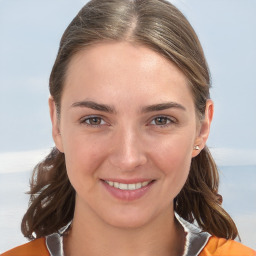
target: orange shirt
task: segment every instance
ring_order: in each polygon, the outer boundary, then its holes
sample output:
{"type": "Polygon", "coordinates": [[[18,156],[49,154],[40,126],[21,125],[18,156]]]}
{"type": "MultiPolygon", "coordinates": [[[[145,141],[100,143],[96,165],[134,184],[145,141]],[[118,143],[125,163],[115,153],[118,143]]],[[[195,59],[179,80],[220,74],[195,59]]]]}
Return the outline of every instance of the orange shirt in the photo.
{"type": "Polygon", "coordinates": [[[256,256],[256,251],[253,250],[245,246],[240,243],[233,240],[227,240],[223,238],[211,237],[206,245],[202,251],[199,255],[202,256],[256,256]]]}
{"type": "MultiPolygon", "coordinates": [[[[211,237],[204,248],[202,250],[199,256],[256,256],[256,251],[253,250],[235,241],[223,239],[224,238],[211,237]]],[[[28,243],[1,254],[1,256],[51,256],[47,248],[45,238],[41,238],[32,241],[28,243]]]]}
{"type": "Polygon", "coordinates": [[[32,241],[23,245],[17,247],[6,252],[0,255],[3,256],[50,256],[50,254],[47,248],[45,238],[40,238],[32,241]]]}

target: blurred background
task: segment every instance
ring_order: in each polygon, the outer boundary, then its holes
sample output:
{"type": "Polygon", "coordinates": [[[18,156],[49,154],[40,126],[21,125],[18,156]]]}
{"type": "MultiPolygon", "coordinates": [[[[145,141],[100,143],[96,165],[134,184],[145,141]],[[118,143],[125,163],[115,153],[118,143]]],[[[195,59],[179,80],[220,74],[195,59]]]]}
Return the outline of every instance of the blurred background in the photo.
{"type": "MultiPolygon", "coordinates": [[[[33,166],[47,154],[54,145],[51,136],[51,126],[48,111],[48,78],[57,53],[59,41],[64,30],[86,1],[78,0],[46,0],[42,1],[32,0],[0,0],[0,238],[0,253],[4,251],[27,241],[20,232],[20,225],[21,219],[27,207],[28,197],[25,193],[28,189],[29,179],[33,166]]],[[[224,199],[223,205],[237,223],[242,241],[246,245],[256,249],[256,120],[256,82],[255,78],[256,68],[255,64],[256,54],[256,1],[250,0],[173,0],[172,2],[182,11],[191,23],[198,35],[204,49],[212,75],[212,85],[211,96],[215,103],[215,115],[208,144],[219,166],[221,182],[220,191],[224,199]]]]}

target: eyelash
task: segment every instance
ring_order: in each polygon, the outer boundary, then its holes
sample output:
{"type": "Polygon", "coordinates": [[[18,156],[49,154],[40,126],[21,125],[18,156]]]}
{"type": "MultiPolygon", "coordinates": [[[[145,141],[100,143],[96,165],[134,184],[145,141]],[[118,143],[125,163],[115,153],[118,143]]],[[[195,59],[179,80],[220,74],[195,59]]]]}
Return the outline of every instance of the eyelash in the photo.
{"type": "MultiPolygon", "coordinates": [[[[171,118],[167,116],[155,116],[149,123],[149,125],[152,125],[163,128],[171,125],[177,123],[177,121],[172,118],[171,118]],[[157,120],[158,119],[164,119],[167,123],[160,125],[162,124],[157,125],[156,123],[154,124],[151,123],[157,120]]],[[[90,127],[97,128],[107,124],[108,123],[104,121],[102,117],[98,116],[88,116],[88,117],[81,119],[80,123],[90,127]],[[104,122],[103,124],[92,124],[86,122],[91,120],[93,119],[97,119],[104,122]]]]}

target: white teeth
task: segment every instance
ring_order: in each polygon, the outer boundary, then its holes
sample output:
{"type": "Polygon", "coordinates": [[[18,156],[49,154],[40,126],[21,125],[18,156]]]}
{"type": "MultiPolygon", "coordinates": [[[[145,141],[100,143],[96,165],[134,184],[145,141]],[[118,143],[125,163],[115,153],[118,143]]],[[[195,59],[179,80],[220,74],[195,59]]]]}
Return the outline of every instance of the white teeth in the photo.
{"type": "Polygon", "coordinates": [[[125,184],[119,183],[119,189],[123,190],[127,190],[128,188],[128,184],[125,184]]]}
{"type": "Polygon", "coordinates": [[[134,190],[136,188],[136,184],[128,184],[128,189],[130,190],[134,190]]]}
{"type": "Polygon", "coordinates": [[[146,184],[147,186],[149,182],[146,182],[146,181],[142,183],[142,187],[146,186],[146,184]]]}
{"type": "Polygon", "coordinates": [[[133,190],[141,188],[146,186],[152,181],[145,181],[141,183],[142,182],[131,184],[126,184],[117,182],[109,181],[105,180],[105,181],[108,185],[113,187],[118,188],[121,190],[133,190]]]}
{"type": "MultiPolygon", "coordinates": [[[[119,183],[118,182],[114,182],[114,184],[112,186],[116,187],[114,188],[119,188],[119,183]]],[[[110,184],[109,183],[109,185],[110,185],[110,184]]]]}
{"type": "Polygon", "coordinates": [[[136,189],[138,189],[142,187],[142,184],[140,183],[136,183],[135,186],[136,189]]]}

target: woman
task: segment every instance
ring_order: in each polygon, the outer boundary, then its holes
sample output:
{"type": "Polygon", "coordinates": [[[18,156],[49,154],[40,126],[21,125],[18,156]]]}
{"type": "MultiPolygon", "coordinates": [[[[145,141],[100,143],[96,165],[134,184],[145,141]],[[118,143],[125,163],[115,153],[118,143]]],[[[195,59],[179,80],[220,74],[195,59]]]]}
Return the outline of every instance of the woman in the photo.
{"type": "Polygon", "coordinates": [[[91,255],[255,255],[254,251],[232,240],[239,235],[234,222],[221,206],[222,199],[218,192],[218,173],[215,163],[206,146],[213,114],[213,104],[209,95],[210,80],[208,68],[201,46],[193,29],[184,16],[171,4],[162,0],[92,0],[78,14],[67,28],[61,40],[59,51],[50,78],[50,94],[49,105],[52,124],[52,132],[56,147],[46,159],[37,165],[34,171],[31,187],[31,204],[22,221],[22,233],[32,241],[2,255],[10,255],[91,255]]]}

